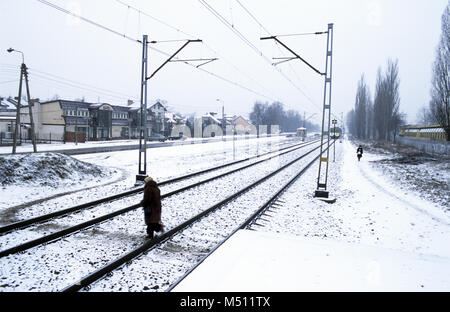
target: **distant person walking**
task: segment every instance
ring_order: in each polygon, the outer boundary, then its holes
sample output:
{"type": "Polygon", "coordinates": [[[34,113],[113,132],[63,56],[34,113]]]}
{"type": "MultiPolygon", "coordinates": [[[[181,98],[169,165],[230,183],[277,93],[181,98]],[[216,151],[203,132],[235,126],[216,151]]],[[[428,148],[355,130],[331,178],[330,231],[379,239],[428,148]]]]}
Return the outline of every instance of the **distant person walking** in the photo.
{"type": "Polygon", "coordinates": [[[361,158],[363,153],[363,149],[361,145],[359,145],[359,147],[357,149],[357,156],[359,162],[361,158]]]}
{"type": "Polygon", "coordinates": [[[150,177],[146,177],[144,180],[145,183],[143,199],[140,203],[144,210],[144,215],[145,223],[147,226],[147,233],[149,238],[152,239],[155,231],[160,232],[164,230],[163,225],[161,221],[161,207],[160,190],[158,187],[156,182],[150,177]]]}

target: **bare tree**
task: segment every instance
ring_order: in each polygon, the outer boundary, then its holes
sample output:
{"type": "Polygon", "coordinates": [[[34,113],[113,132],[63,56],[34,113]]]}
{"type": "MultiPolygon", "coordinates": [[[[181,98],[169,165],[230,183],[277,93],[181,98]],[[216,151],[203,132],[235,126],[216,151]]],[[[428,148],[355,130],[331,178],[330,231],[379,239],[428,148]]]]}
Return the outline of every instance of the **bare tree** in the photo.
{"type": "Polygon", "coordinates": [[[355,136],[357,132],[355,124],[355,110],[353,109],[349,112],[348,112],[346,120],[347,120],[347,126],[348,132],[355,136]]]}
{"type": "Polygon", "coordinates": [[[435,123],[436,123],[434,118],[431,113],[430,109],[428,107],[424,106],[417,112],[416,118],[416,122],[421,125],[432,125],[435,123]]]}
{"type": "Polygon", "coordinates": [[[388,60],[388,66],[385,79],[386,79],[386,99],[387,112],[386,117],[388,118],[387,139],[388,140],[392,138],[395,140],[395,136],[398,132],[401,125],[402,118],[399,109],[400,104],[399,85],[400,85],[398,73],[399,73],[398,65],[398,61],[393,62],[390,60],[388,60]]]}
{"type": "Polygon", "coordinates": [[[450,80],[449,76],[450,58],[450,4],[448,4],[442,16],[441,26],[442,30],[440,41],[436,51],[436,58],[434,63],[432,81],[430,108],[430,111],[435,120],[445,129],[447,141],[450,141],[450,80]]]}
{"type": "Polygon", "coordinates": [[[405,120],[405,115],[400,113],[399,109],[400,105],[399,84],[400,86],[399,75],[398,61],[394,61],[388,60],[387,69],[384,77],[380,68],[378,71],[375,93],[374,108],[374,125],[376,136],[379,140],[385,140],[387,141],[395,138],[405,120]]]}
{"type": "Polygon", "coordinates": [[[360,81],[358,82],[353,119],[353,127],[354,131],[353,135],[360,139],[366,139],[368,136],[368,129],[367,116],[369,107],[371,102],[369,89],[366,84],[364,75],[362,75],[360,81]]]}
{"type": "Polygon", "coordinates": [[[367,138],[372,139],[374,138],[374,107],[373,102],[369,96],[366,110],[366,132],[367,138]]]}
{"type": "Polygon", "coordinates": [[[381,68],[379,68],[377,73],[377,77],[375,90],[374,103],[374,125],[375,135],[378,140],[386,138],[387,120],[383,117],[387,114],[385,113],[386,109],[384,103],[385,102],[384,98],[386,93],[385,90],[385,82],[382,76],[381,68]]]}

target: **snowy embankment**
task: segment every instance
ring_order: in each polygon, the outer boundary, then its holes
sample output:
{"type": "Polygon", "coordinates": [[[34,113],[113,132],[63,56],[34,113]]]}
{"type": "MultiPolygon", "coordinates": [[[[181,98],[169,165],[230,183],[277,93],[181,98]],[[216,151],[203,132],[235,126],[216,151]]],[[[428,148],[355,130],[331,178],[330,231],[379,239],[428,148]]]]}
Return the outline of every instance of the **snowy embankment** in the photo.
{"type": "Polygon", "coordinates": [[[356,147],[347,141],[337,145],[335,163],[330,163],[329,182],[330,195],[337,198],[336,203],[331,205],[315,200],[313,196],[317,174],[317,170],[310,170],[287,191],[280,199],[287,203],[283,208],[273,210],[275,215],[266,226],[260,229],[264,230],[309,237],[331,238],[347,242],[381,246],[406,251],[450,257],[450,249],[447,243],[450,239],[450,213],[448,205],[442,205],[426,200],[420,191],[410,191],[401,188],[401,181],[387,176],[378,164],[379,160],[394,157],[389,155],[378,155],[365,152],[360,163],[356,158],[356,147]]]}
{"type": "MultiPolygon", "coordinates": [[[[113,168],[108,168],[83,162],[68,156],[56,153],[37,153],[33,154],[7,155],[0,155],[0,213],[5,208],[62,192],[68,192],[100,184],[117,179],[121,175],[120,171],[113,168]]],[[[2,218],[2,222],[8,221],[2,218]]]]}

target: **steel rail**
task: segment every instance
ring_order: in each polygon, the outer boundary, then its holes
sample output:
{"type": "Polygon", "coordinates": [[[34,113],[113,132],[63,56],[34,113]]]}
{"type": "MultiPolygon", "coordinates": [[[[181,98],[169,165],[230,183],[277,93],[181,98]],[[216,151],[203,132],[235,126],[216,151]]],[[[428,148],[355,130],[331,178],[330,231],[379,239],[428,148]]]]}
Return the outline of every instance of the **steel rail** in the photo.
{"type": "MultiPolygon", "coordinates": [[[[78,224],[57,232],[17,245],[4,250],[0,251],[0,258],[16,253],[21,252],[40,245],[59,239],[65,236],[94,225],[141,207],[139,203],[129,206],[90,220],[78,224]]],[[[195,187],[226,176],[235,172],[240,171],[282,155],[290,153],[303,147],[316,143],[312,142],[270,157],[224,173],[186,186],[168,193],[161,195],[161,199],[169,197],[195,187]]],[[[316,147],[313,151],[320,147],[316,147]]]]}
{"type": "Polygon", "coordinates": [[[237,227],[222,241],[213,248],[192,267],[182,276],[165,291],[169,292],[172,290],[183,280],[190,274],[202,263],[213,253],[229,239],[238,231],[244,229],[254,222],[270,207],[271,207],[274,202],[294,183],[319,159],[320,155],[319,155],[310,162],[282,187],[268,200],[255,212],[251,215],[242,223],[237,227]]]}
{"type": "MultiPolygon", "coordinates": [[[[51,213],[32,218],[25,220],[19,221],[0,227],[0,234],[6,233],[14,230],[23,228],[58,217],[62,216],[101,204],[113,201],[128,196],[136,194],[143,191],[143,187],[139,187],[131,190],[113,195],[89,202],[64,209],[51,213]]],[[[199,175],[213,171],[257,158],[263,157],[269,154],[274,153],[298,146],[306,146],[313,143],[299,143],[281,149],[277,151],[272,151],[262,154],[231,162],[221,165],[185,175],[167,180],[157,184],[160,186],[173,183],[199,175]]]]}
{"type": "MultiPolygon", "coordinates": [[[[146,242],[139,247],[114,260],[108,264],[87,275],[74,284],[71,285],[60,291],[65,292],[75,292],[89,286],[89,285],[110,273],[117,268],[130,261],[176,234],[182,231],[197,221],[243,194],[258,185],[302,159],[320,148],[320,146],[300,156],[255,182],[247,186],[239,191],[217,203],[211,207],[166,232],[146,242]]],[[[318,155],[309,165],[318,159],[318,155]]]]}

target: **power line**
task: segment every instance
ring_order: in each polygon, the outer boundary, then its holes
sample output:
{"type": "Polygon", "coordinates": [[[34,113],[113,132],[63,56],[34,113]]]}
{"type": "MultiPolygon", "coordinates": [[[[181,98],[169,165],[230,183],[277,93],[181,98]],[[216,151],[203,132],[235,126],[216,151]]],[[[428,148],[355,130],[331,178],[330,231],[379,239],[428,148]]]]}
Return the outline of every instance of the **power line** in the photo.
{"type": "MultiPolygon", "coordinates": [[[[189,37],[194,38],[198,38],[198,37],[181,30],[179,28],[169,24],[145,12],[138,8],[132,6],[120,0],[115,0],[120,4],[127,7],[132,9],[139,13],[139,18],[141,14],[146,17],[151,19],[171,29],[181,33],[189,37]]],[[[203,41],[204,46],[217,56],[222,60],[223,60],[236,70],[239,73],[257,85],[263,90],[267,90],[267,87],[261,84],[252,77],[246,73],[242,71],[225,57],[218,52],[203,41]]],[[[266,96],[262,96],[273,101],[274,100],[266,96]]],[[[164,42],[171,42],[171,40],[163,41],[164,42]]],[[[157,41],[160,42],[162,41],[157,41]]]]}
{"type": "MultiPolygon", "coordinates": [[[[44,0],[36,0],[59,11],[64,13],[78,18],[84,21],[102,29],[124,38],[134,42],[141,43],[143,41],[131,37],[114,30],[114,29],[107,27],[89,19],[83,17],[79,15],[68,10],[62,8],[54,4],[44,0]]],[[[202,68],[198,68],[194,65],[186,62],[185,64],[189,65],[199,70],[222,80],[230,83],[243,89],[262,97],[272,100],[271,98],[253,90],[242,85],[220,76],[216,74],[210,72],[202,68]]],[[[171,56],[165,52],[154,47],[150,46],[150,50],[151,49],[157,52],[166,56],[171,56]]]]}
{"type": "Polygon", "coordinates": [[[120,4],[138,12],[138,13],[143,15],[164,25],[167,27],[172,29],[185,35],[189,37],[191,37],[191,39],[196,38],[196,37],[181,30],[159,19],[143,11],[139,10],[139,9],[128,4],[120,0],[114,0],[119,3],[121,3],[120,4]]]}
{"type": "MultiPolygon", "coordinates": [[[[131,96],[131,95],[111,90],[94,86],[84,83],[79,82],[72,80],[59,76],[52,74],[47,73],[36,69],[30,68],[32,73],[33,72],[37,72],[39,74],[49,76],[56,79],[60,80],[63,82],[67,82],[72,84],[76,84],[87,87],[93,90],[93,91],[100,90],[99,92],[106,94],[115,95],[113,94],[118,95],[122,98],[124,98],[137,99],[138,97],[131,96]]],[[[41,78],[47,79],[47,77],[40,76],[43,77],[41,78]]],[[[81,86],[80,89],[84,89],[81,86]]]]}
{"type": "Polygon", "coordinates": [[[78,86],[69,82],[62,81],[57,79],[55,79],[42,75],[35,73],[32,72],[32,76],[33,78],[42,79],[65,85],[70,87],[95,93],[96,94],[101,94],[105,95],[110,98],[119,99],[121,100],[134,99],[136,100],[138,98],[126,96],[120,96],[114,95],[110,93],[93,89],[85,87],[78,86]]]}
{"type": "MultiPolygon", "coordinates": [[[[237,29],[234,25],[232,25],[218,12],[204,0],[197,0],[217,18],[228,28],[251,48],[260,56],[264,59],[271,65],[273,64],[270,59],[260,50],[252,43],[239,31],[237,29]]],[[[299,91],[301,92],[304,97],[308,99],[310,103],[314,105],[316,109],[320,109],[314,101],[300,88],[283,72],[278,68],[271,66],[274,68],[287,80],[299,91]]]]}
{"type": "Polygon", "coordinates": [[[124,32],[123,34],[117,31],[105,26],[86,18],[70,11],[65,9],[45,0],[36,0],[40,2],[42,2],[41,3],[67,14],[77,18],[93,25],[102,29],[129,40],[134,42],[138,42],[141,43],[141,41],[137,39],[127,36],[124,32]]]}
{"type": "Polygon", "coordinates": [[[17,80],[19,79],[15,79],[16,80],[2,81],[0,83],[1,84],[5,84],[15,82],[19,81],[17,80]]]}
{"type": "MultiPolygon", "coordinates": [[[[272,37],[281,37],[296,36],[317,35],[328,34],[328,31],[313,32],[303,33],[292,34],[282,35],[273,36],[269,31],[249,10],[242,4],[240,0],[235,0],[251,17],[254,21],[272,37]]],[[[314,101],[304,94],[310,101],[310,102],[316,106],[318,106],[318,104],[314,102],[314,101]]],[[[277,39],[276,41],[277,45],[277,46],[279,50],[277,39]]],[[[296,74],[292,67],[291,68],[295,74],[296,74]]],[[[312,66],[307,63],[307,65],[311,67],[312,66]]],[[[313,69],[317,71],[314,67],[313,69]]],[[[331,115],[335,116],[333,113],[331,115]]],[[[292,52],[292,53],[296,54],[293,52],[292,52]]]]}
{"type": "MultiPolygon", "coordinates": [[[[242,4],[240,0],[235,0],[248,15],[262,28],[265,32],[271,36],[272,36],[271,32],[256,18],[254,14],[252,14],[250,10],[242,4]]],[[[299,80],[301,80],[299,76],[290,63],[289,66],[291,70],[297,78],[299,80]]],[[[304,94],[303,95],[307,97],[307,99],[315,105],[317,106],[318,104],[316,103],[310,98],[304,94]]],[[[280,46],[279,48],[278,44],[276,45],[279,51],[281,51],[280,46]]]]}

